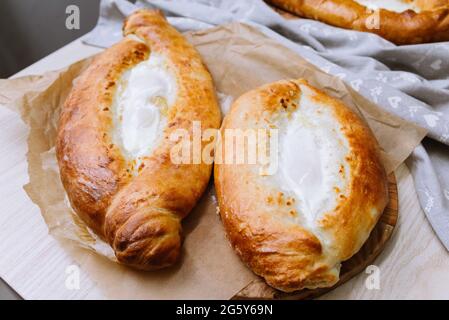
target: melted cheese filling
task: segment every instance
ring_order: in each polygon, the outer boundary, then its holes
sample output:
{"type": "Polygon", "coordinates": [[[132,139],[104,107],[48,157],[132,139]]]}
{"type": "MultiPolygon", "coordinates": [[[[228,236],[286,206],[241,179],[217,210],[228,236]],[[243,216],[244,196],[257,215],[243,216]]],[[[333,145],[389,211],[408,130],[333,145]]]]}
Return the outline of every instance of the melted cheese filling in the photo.
{"type": "Polygon", "coordinates": [[[421,11],[413,2],[409,2],[400,0],[353,0],[358,3],[372,10],[384,9],[395,12],[400,13],[408,10],[412,10],[418,13],[421,11]]]}
{"type": "Polygon", "coordinates": [[[349,144],[341,129],[339,122],[334,116],[331,109],[312,100],[310,96],[314,93],[307,87],[301,86],[301,95],[298,107],[288,119],[283,119],[284,123],[279,126],[279,166],[275,178],[282,191],[288,196],[295,198],[295,204],[298,215],[299,222],[315,232],[319,232],[316,228],[316,221],[324,214],[334,209],[337,204],[340,195],[346,193],[349,182],[349,166],[345,158],[349,152],[349,144]]]}
{"type": "Polygon", "coordinates": [[[165,58],[159,54],[152,53],[148,59],[138,64],[124,73],[119,80],[112,106],[113,112],[113,142],[120,146],[123,153],[128,160],[138,160],[142,157],[149,155],[157,145],[160,140],[167,121],[166,117],[168,108],[175,102],[176,96],[176,82],[174,77],[170,72],[165,58]]]}

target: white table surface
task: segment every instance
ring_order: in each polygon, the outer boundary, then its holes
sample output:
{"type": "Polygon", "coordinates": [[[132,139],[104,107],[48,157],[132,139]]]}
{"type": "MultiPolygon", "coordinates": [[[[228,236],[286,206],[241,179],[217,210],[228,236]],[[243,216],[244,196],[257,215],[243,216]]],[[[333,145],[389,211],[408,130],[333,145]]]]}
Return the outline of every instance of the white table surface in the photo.
{"type": "MultiPolygon", "coordinates": [[[[89,258],[90,252],[58,242],[50,236],[38,208],[27,196],[22,186],[28,182],[26,155],[27,128],[16,114],[4,108],[0,108],[0,126],[3,130],[0,139],[0,277],[5,281],[25,299],[105,299],[101,289],[108,284],[95,283],[83,269],[83,262],[89,258]],[[80,267],[80,289],[72,289],[66,286],[67,277],[66,270],[72,264],[80,267]]],[[[449,255],[436,237],[419,205],[411,175],[405,165],[401,165],[396,172],[399,189],[399,220],[394,234],[383,252],[374,263],[380,269],[380,290],[369,290],[365,284],[370,274],[361,273],[344,285],[322,297],[327,299],[449,299],[449,255]]],[[[14,77],[42,73],[46,71],[58,69],[100,51],[100,49],[84,45],[78,39],[18,73],[14,77]]]]}

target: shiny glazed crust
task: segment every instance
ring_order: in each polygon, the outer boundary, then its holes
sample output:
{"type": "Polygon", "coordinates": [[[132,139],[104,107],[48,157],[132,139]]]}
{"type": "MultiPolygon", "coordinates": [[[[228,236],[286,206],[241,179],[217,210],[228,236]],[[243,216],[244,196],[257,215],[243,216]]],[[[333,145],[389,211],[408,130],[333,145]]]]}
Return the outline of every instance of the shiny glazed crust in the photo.
{"type": "Polygon", "coordinates": [[[133,34],[143,41],[126,38],[97,56],[88,68],[76,81],[70,94],[65,103],[60,119],[56,147],[62,181],[74,210],[98,235],[110,243],[119,262],[139,269],[150,270],[172,265],[180,255],[181,239],[181,221],[195,205],[208,184],[212,166],[204,163],[174,165],[170,159],[170,149],[176,143],[169,139],[170,133],[177,129],[184,128],[192,135],[192,121],[201,121],[202,129],[220,127],[220,114],[212,80],[197,51],[170,25],[159,11],[139,10],[127,18],[123,28],[124,36],[133,34]],[[136,175],[132,174],[134,164],[124,157],[119,147],[112,143],[111,131],[113,126],[111,106],[120,74],[149,57],[150,51],[165,55],[177,82],[177,95],[175,103],[168,109],[167,123],[162,140],[151,154],[143,160],[136,175]]]}
{"type": "Polygon", "coordinates": [[[414,0],[416,6],[421,9],[420,14],[410,10],[399,13],[383,9],[380,9],[377,17],[372,10],[369,9],[353,0],[266,0],[275,6],[303,17],[314,19],[339,27],[356,30],[375,33],[392,42],[399,45],[408,44],[415,44],[431,42],[445,41],[449,41],[449,2],[446,0],[414,0]]]}
{"type": "Polygon", "coordinates": [[[266,184],[267,178],[263,176],[249,164],[215,164],[214,177],[221,218],[232,246],[241,258],[256,274],[261,276],[273,287],[282,291],[289,292],[305,288],[330,287],[338,281],[340,263],[354,255],[363,245],[384,209],[388,199],[386,173],[380,161],[377,141],[364,123],[341,102],[308,85],[304,79],[278,82],[266,85],[245,94],[235,101],[229,114],[225,117],[221,129],[223,140],[217,144],[217,148],[225,153],[226,136],[223,135],[224,130],[233,128],[246,129],[264,128],[267,118],[298,107],[293,101],[300,99],[301,93],[300,85],[312,88],[313,100],[330,108],[342,127],[342,131],[349,143],[349,153],[346,159],[349,165],[348,196],[339,196],[334,210],[323,214],[317,221],[318,228],[331,241],[325,245],[321,243],[316,234],[291,218],[298,214],[293,210],[295,199],[288,197],[278,187],[266,184]]]}

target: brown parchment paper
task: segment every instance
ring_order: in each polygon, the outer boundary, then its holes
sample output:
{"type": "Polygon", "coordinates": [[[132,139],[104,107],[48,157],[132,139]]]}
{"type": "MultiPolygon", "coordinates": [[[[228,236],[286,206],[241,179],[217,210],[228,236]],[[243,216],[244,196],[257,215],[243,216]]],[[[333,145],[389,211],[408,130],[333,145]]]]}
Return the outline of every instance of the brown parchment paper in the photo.
{"type": "MultiPolygon", "coordinates": [[[[98,288],[107,298],[150,299],[229,299],[256,278],[240,261],[229,246],[216,210],[216,202],[212,183],[197,206],[183,223],[185,239],[181,261],[174,267],[154,272],[139,272],[117,264],[109,246],[97,238],[71,210],[61,183],[54,151],[55,135],[60,109],[71,88],[73,82],[86,67],[91,59],[86,59],[61,70],[47,73],[43,75],[0,81],[0,103],[20,113],[24,122],[29,125],[28,150],[27,158],[30,181],[24,188],[30,197],[40,208],[50,233],[57,238],[88,249],[75,257],[83,270],[95,281],[98,288]]],[[[340,98],[366,121],[373,131],[381,145],[383,162],[389,174],[405,160],[426,134],[425,130],[385,112],[361,96],[339,79],[319,70],[294,53],[250,26],[238,22],[202,31],[185,34],[189,41],[194,44],[201,54],[213,77],[222,105],[222,110],[225,114],[230,102],[241,94],[262,84],[282,79],[302,77],[331,95],[340,98]]]]}

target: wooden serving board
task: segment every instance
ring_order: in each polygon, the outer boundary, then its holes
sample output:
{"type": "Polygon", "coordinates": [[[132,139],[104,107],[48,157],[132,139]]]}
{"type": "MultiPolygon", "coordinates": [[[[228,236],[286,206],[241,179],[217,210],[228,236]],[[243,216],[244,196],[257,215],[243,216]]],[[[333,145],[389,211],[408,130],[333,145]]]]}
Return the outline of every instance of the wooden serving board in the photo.
{"type": "Polygon", "coordinates": [[[359,273],[366,269],[366,267],[372,264],[376,258],[382,251],[385,245],[391,236],[398,220],[398,192],[396,179],[393,173],[388,176],[389,188],[389,202],[378,222],[360,251],[350,259],[342,263],[339,282],[332,287],[312,290],[306,289],[291,293],[286,293],[276,290],[269,286],[261,279],[255,280],[248,285],[236,294],[232,299],[293,299],[297,300],[312,299],[324,294],[346,282],[359,273]]]}

